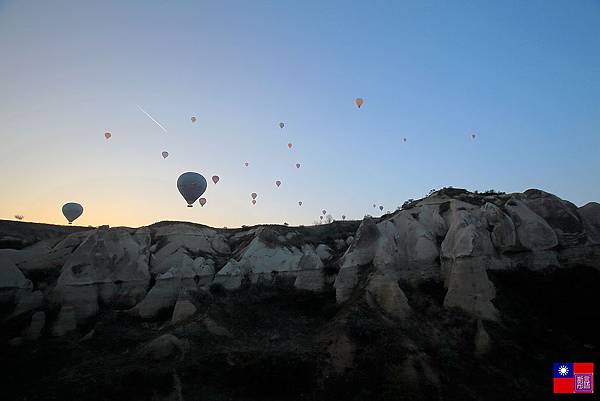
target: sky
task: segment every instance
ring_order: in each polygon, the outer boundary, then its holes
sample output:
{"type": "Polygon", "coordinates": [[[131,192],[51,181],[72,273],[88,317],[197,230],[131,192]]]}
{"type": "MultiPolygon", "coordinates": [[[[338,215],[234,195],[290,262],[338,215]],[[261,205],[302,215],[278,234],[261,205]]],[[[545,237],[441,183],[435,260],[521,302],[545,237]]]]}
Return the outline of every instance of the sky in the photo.
{"type": "Polygon", "coordinates": [[[312,224],[324,208],[336,219],[379,214],[373,203],[392,211],[409,198],[420,198],[433,189],[448,186],[477,190],[494,189],[511,193],[537,187],[580,205],[600,199],[600,0],[514,1],[220,1],[68,1],[0,0],[0,219],[10,219],[21,213],[26,221],[66,224],[60,208],[67,202],[80,202],[86,211],[75,223],[82,225],[141,226],[164,220],[189,221],[219,227],[267,223],[312,224]],[[176,186],[177,176],[191,170],[207,177],[206,206],[187,207],[176,186]],[[140,110],[139,106],[164,126],[166,133],[140,110]],[[365,99],[360,109],[353,104],[356,96],[365,99]],[[258,194],[256,206],[250,205],[252,191],[258,194]],[[215,186],[209,178],[216,174],[222,179],[215,186]]]}

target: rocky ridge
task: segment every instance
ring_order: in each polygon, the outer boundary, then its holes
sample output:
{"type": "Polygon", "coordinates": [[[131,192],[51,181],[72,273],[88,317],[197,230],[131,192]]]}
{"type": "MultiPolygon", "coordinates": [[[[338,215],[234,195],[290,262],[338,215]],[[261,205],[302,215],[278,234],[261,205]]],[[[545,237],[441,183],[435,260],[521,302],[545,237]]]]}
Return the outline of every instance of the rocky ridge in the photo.
{"type": "MultiPolygon", "coordinates": [[[[214,336],[235,339],[235,329],[211,315],[216,297],[256,288],[297,291],[307,298],[334,295],[333,314],[320,324],[315,340],[326,353],[324,375],[339,375],[352,365],[358,349],[349,332],[357,316],[405,329],[421,313],[422,303],[417,289],[439,282],[440,309],[475,320],[474,339],[476,357],[486,354],[494,340],[485,327],[512,319],[497,301],[496,274],[585,268],[600,271],[600,203],[590,203],[580,208],[540,189],[510,194],[478,194],[458,189],[443,189],[380,218],[366,217],[361,221],[340,221],[312,227],[261,226],[236,229],[218,229],[190,223],[162,222],[142,228],[69,228],[0,221],[0,279],[0,301],[6,344],[21,345],[44,338],[82,336],[99,325],[106,314],[116,313],[140,325],[159,325],[167,340],[150,343],[149,347],[177,347],[178,358],[168,366],[185,363],[184,348],[174,334],[197,327],[214,336]],[[171,334],[164,334],[165,327],[171,327],[171,334]]],[[[423,391],[412,387],[421,378],[441,392],[441,380],[428,355],[414,351],[397,366],[405,386],[422,395],[423,391]]],[[[168,397],[182,397],[180,377],[169,370],[167,377],[178,386],[168,397]]],[[[402,346],[412,350],[411,340],[405,339],[402,346]]],[[[280,334],[274,334],[271,343],[278,342],[280,334]]]]}

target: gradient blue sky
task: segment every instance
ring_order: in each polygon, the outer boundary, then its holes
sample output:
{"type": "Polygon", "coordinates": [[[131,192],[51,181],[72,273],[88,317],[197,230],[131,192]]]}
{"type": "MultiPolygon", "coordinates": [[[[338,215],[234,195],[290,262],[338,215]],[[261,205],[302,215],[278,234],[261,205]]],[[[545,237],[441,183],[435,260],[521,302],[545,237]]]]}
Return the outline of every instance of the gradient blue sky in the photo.
{"type": "Polygon", "coordinates": [[[392,210],[406,199],[421,197],[430,189],[445,186],[512,191],[541,188],[580,205],[600,199],[600,2],[591,0],[561,1],[150,1],[0,1],[0,219],[22,213],[28,221],[64,223],[60,208],[67,201],[81,202],[86,209],[78,224],[144,225],[164,219],[185,220],[220,226],[263,223],[311,224],[323,210],[357,219],[374,212],[373,202],[392,210]],[[187,171],[221,175],[221,183],[208,186],[206,207],[187,208],[176,188],[178,174],[187,171]],[[142,106],[168,129],[166,135],[135,106],[142,106]],[[366,100],[359,111],[352,102],[358,95],[366,100]],[[250,207],[250,192],[258,192],[258,205],[250,207]],[[107,144],[102,134],[107,130],[114,135],[107,144]],[[163,150],[171,152],[167,160],[160,157],[163,150]],[[276,190],[275,179],[284,181],[276,190]]]}

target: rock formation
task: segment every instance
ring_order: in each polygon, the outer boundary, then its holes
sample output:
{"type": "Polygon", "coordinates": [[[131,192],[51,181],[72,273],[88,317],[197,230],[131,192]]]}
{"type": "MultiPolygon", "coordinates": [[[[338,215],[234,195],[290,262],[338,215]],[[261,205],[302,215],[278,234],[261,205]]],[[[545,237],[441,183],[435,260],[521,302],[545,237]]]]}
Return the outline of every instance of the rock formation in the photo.
{"type": "MultiPolygon", "coordinates": [[[[348,368],[367,365],[369,349],[387,349],[398,358],[386,362],[386,370],[377,373],[412,394],[442,394],[444,385],[437,370],[458,348],[481,360],[496,350],[495,338],[516,319],[507,288],[519,288],[513,277],[544,277],[570,271],[600,271],[600,204],[593,202],[581,207],[537,189],[513,194],[491,193],[479,194],[452,188],[437,191],[379,218],[367,217],[361,221],[342,221],[310,227],[268,226],[218,229],[190,223],[164,222],[141,228],[98,228],[64,227],[0,221],[0,321],[4,328],[1,340],[15,349],[24,349],[37,341],[57,341],[94,333],[84,344],[101,344],[106,335],[105,326],[129,333],[124,343],[143,344],[136,355],[160,364],[168,359],[168,368],[159,376],[170,383],[169,397],[182,400],[186,379],[177,372],[189,363],[186,353],[209,353],[212,362],[240,382],[238,369],[251,377],[248,386],[261,380],[253,376],[252,362],[244,354],[246,347],[262,352],[264,365],[286,370],[279,358],[283,354],[299,366],[317,368],[325,381],[357,371],[348,368]],[[450,354],[436,355],[430,351],[439,349],[450,354]],[[221,347],[238,352],[210,351],[221,347]],[[278,303],[283,303],[289,312],[282,313],[278,303]],[[460,335],[453,332],[460,325],[460,335]]],[[[286,372],[302,381],[298,371],[286,372]]]]}

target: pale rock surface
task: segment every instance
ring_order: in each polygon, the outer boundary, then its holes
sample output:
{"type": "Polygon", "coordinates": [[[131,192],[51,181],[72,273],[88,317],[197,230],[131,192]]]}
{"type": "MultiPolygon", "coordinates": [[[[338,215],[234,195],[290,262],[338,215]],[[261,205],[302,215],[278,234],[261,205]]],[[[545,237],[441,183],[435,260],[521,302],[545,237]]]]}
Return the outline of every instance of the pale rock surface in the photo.
{"type": "Polygon", "coordinates": [[[27,340],[34,341],[40,338],[44,327],[46,322],[46,314],[41,311],[33,313],[29,327],[25,330],[24,336],[27,340]]]}
{"type": "Polygon", "coordinates": [[[326,261],[330,260],[333,256],[333,250],[328,246],[324,244],[319,244],[316,248],[316,253],[321,260],[322,261],[326,261]]]}
{"type": "Polygon", "coordinates": [[[15,264],[10,257],[5,254],[0,254],[0,304],[4,303],[19,302],[19,298],[26,295],[31,292],[33,285],[30,280],[27,279],[21,271],[15,264]]]}
{"type": "Polygon", "coordinates": [[[202,254],[206,255],[229,254],[231,251],[224,235],[220,234],[217,230],[211,228],[181,223],[175,223],[155,228],[155,237],[158,243],[165,243],[153,255],[151,263],[151,273],[163,273],[176,266],[180,263],[183,255],[195,255],[202,254]]]}
{"type": "Polygon", "coordinates": [[[508,215],[503,212],[499,207],[492,203],[489,202],[484,204],[481,209],[484,217],[485,217],[488,227],[491,231],[490,235],[493,246],[501,252],[508,251],[515,249],[517,242],[515,226],[513,222],[508,215]]]}
{"type": "Polygon", "coordinates": [[[17,298],[17,302],[16,306],[14,310],[11,314],[11,318],[19,316],[35,310],[41,307],[43,304],[44,297],[42,291],[37,290],[30,292],[23,292],[19,294],[17,298]]]}
{"type": "Polygon", "coordinates": [[[529,209],[525,203],[513,197],[505,205],[506,210],[514,223],[516,230],[518,243],[523,247],[532,251],[541,251],[553,248],[559,243],[555,232],[544,219],[529,209]]]}
{"type": "Polygon", "coordinates": [[[84,320],[97,314],[99,310],[99,303],[117,308],[130,308],[140,301],[146,293],[146,287],[150,279],[148,268],[150,233],[148,229],[131,230],[119,228],[113,229],[100,229],[88,236],[67,260],[63,267],[55,289],[54,296],[59,304],[75,306],[78,321],[84,320]]]}
{"type": "Polygon", "coordinates": [[[58,337],[63,336],[77,329],[77,324],[76,311],[73,306],[62,306],[58,315],[57,319],[54,323],[52,330],[52,335],[58,337]]]}
{"type": "Polygon", "coordinates": [[[203,323],[208,331],[213,335],[223,337],[232,337],[232,335],[230,331],[210,318],[208,317],[207,317],[203,319],[203,323]]]}
{"type": "Polygon", "coordinates": [[[369,282],[366,288],[367,296],[371,299],[388,315],[397,319],[403,319],[408,316],[411,310],[407,297],[399,286],[396,280],[391,279],[381,274],[376,274],[370,278],[369,282]]]}
{"type": "Polygon", "coordinates": [[[547,223],[555,232],[557,236],[558,242],[561,246],[574,246],[586,242],[586,233],[576,206],[569,202],[561,199],[556,196],[540,190],[534,189],[529,189],[523,193],[522,197],[525,204],[535,213],[544,219],[547,223]]]}
{"type": "Polygon", "coordinates": [[[176,303],[174,308],[172,317],[171,322],[173,325],[186,320],[193,316],[196,313],[197,309],[191,301],[187,299],[179,299],[176,303]]]}
{"type": "MultiPolygon", "coordinates": [[[[322,264],[312,245],[304,244],[301,249],[295,246],[286,246],[286,243],[281,243],[276,234],[268,228],[257,232],[257,234],[242,252],[238,260],[232,258],[215,276],[215,282],[221,284],[228,289],[239,288],[244,279],[248,278],[253,283],[260,281],[265,282],[271,281],[273,273],[296,278],[308,271],[320,269],[322,264]]],[[[306,278],[305,282],[314,280],[306,278]]],[[[307,282],[306,286],[313,286],[307,282]]],[[[298,283],[303,287],[302,281],[298,283]]],[[[310,272],[305,276],[311,276],[310,272]]]]}
{"type": "Polygon", "coordinates": [[[95,234],[94,230],[72,233],[62,240],[52,239],[46,240],[25,249],[19,251],[18,259],[15,262],[23,272],[28,273],[43,270],[48,270],[61,269],[66,261],[77,247],[91,235],[95,234]]]}
{"type": "Polygon", "coordinates": [[[493,284],[489,279],[486,271],[477,261],[477,259],[465,258],[460,258],[452,261],[447,282],[448,290],[444,300],[444,307],[456,307],[481,318],[495,321],[499,319],[499,314],[492,301],[495,297],[495,288],[493,284]]]}
{"type": "Polygon", "coordinates": [[[25,289],[25,290],[33,288],[31,281],[27,279],[21,271],[12,260],[10,257],[0,254],[0,290],[19,289],[25,289]]]}
{"type": "Polygon", "coordinates": [[[482,321],[478,318],[476,332],[474,342],[475,355],[478,357],[481,357],[488,353],[491,347],[491,339],[487,331],[486,331],[482,321]]]}
{"type": "Polygon", "coordinates": [[[578,212],[582,220],[589,239],[591,243],[596,244],[600,244],[600,204],[595,202],[590,202],[585,205],[579,208],[578,212]]]}
{"type": "Polygon", "coordinates": [[[361,223],[357,231],[355,240],[353,241],[341,260],[341,268],[335,280],[334,284],[337,302],[341,303],[348,299],[358,283],[358,274],[361,269],[372,262],[375,255],[375,247],[380,235],[379,230],[375,222],[372,218],[365,218],[361,223]]]}
{"type": "Polygon", "coordinates": [[[141,346],[139,353],[143,357],[157,362],[168,363],[178,362],[184,359],[186,351],[186,346],[183,341],[171,334],[165,334],[156,338],[141,346]]]}

